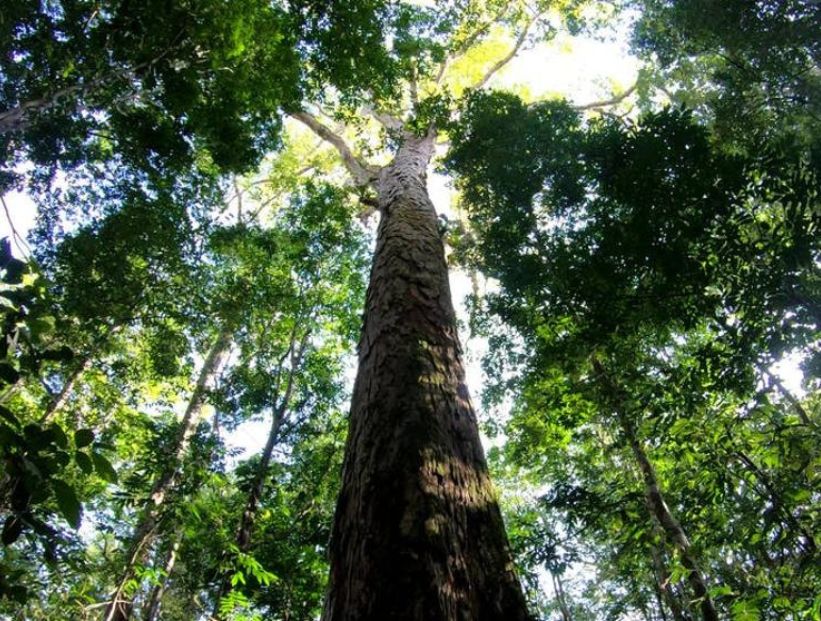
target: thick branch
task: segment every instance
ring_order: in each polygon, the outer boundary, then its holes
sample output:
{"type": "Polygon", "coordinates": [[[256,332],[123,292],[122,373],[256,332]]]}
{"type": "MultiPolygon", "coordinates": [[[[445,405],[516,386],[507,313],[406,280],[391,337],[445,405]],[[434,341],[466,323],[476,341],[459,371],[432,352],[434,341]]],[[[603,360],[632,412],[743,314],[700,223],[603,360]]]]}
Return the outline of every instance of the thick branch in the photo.
{"type": "Polygon", "coordinates": [[[418,82],[418,78],[417,74],[416,65],[414,64],[411,68],[411,73],[409,81],[410,99],[411,97],[411,105],[415,108],[419,105],[418,82]]]}
{"type": "Polygon", "coordinates": [[[525,25],[518,37],[511,51],[504,57],[498,61],[485,73],[483,77],[473,88],[476,90],[483,88],[489,82],[492,77],[502,69],[518,54],[526,39],[529,31],[533,24],[542,16],[541,12],[533,16],[525,25]]]}
{"type": "Polygon", "coordinates": [[[362,106],[362,110],[380,123],[387,129],[393,131],[397,131],[402,129],[404,125],[402,121],[392,114],[380,111],[366,104],[362,106]]]}
{"type": "Polygon", "coordinates": [[[355,155],[344,139],[318,120],[314,115],[304,111],[291,113],[291,116],[306,125],[320,137],[335,147],[342,159],[344,164],[358,186],[366,186],[375,183],[377,173],[373,168],[359,160],[355,155]]]}

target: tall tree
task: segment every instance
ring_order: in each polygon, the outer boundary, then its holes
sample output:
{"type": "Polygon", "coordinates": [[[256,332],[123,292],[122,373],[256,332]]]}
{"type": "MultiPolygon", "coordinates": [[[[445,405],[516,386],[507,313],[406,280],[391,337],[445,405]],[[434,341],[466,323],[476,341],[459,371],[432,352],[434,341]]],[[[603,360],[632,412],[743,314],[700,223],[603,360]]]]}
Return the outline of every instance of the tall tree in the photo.
{"type": "Polygon", "coordinates": [[[353,395],[343,480],[332,536],[330,585],[323,617],[325,621],[352,619],[527,619],[529,614],[513,568],[499,508],[490,483],[475,416],[466,387],[439,221],[427,191],[426,173],[434,153],[437,132],[449,112],[449,93],[466,88],[447,71],[495,36],[494,24],[506,24],[513,39],[500,57],[476,61],[474,87],[481,88],[512,59],[538,27],[544,8],[514,3],[482,7],[470,3],[431,9],[401,8],[394,23],[394,50],[406,77],[404,98],[385,101],[377,97],[357,111],[374,119],[385,129],[381,147],[389,153],[390,163],[378,167],[364,161],[339,133],[306,109],[292,115],[336,147],[354,182],[378,210],[380,220],[359,350],[359,367],[353,395]]]}

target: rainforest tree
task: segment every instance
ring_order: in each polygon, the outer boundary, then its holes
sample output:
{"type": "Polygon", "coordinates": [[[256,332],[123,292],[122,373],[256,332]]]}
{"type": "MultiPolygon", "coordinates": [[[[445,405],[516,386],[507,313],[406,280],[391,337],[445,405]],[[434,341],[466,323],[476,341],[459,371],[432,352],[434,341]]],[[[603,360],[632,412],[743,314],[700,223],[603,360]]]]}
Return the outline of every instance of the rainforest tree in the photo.
{"type": "Polygon", "coordinates": [[[817,435],[818,431],[817,52],[812,26],[818,8],[809,2],[504,1],[378,2],[63,2],[16,2],[0,20],[0,141],[2,190],[26,188],[39,206],[31,261],[4,255],[0,505],[4,519],[0,610],[26,618],[183,619],[469,619],[596,618],[697,619],[810,618],[817,613],[817,435]],[[644,62],[636,84],[581,104],[489,91],[527,49],[610,25],[632,19],[634,50],[644,62]],[[473,327],[489,337],[487,403],[506,404],[484,429],[498,432],[489,462],[502,484],[500,508],[466,382],[446,256],[474,272],[473,327]],[[429,174],[444,151],[461,196],[455,219],[438,212],[428,192],[429,174]],[[786,356],[801,359],[807,394],[792,394],[773,369],[786,356]],[[374,215],[378,217],[370,279],[364,293],[363,242],[374,215]],[[358,369],[349,395],[350,351],[358,333],[358,369]],[[250,456],[232,447],[243,433],[257,441],[250,456]],[[479,271],[499,286],[482,298],[479,271]],[[540,593],[547,578],[555,597],[540,593]]]}

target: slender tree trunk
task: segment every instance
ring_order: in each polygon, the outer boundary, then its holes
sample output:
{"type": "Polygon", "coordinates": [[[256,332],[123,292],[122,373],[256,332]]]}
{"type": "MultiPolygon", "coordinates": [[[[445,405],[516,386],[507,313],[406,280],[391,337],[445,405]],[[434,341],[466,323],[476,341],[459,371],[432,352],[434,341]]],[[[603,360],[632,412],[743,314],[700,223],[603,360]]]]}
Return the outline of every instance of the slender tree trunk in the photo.
{"type": "MultiPolygon", "coordinates": [[[[279,382],[286,356],[290,356],[290,365],[288,369],[288,377],[284,391],[273,409],[271,425],[265,446],[262,453],[237,531],[236,544],[239,551],[244,553],[250,549],[255,520],[265,487],[265,481],[268,474],[274,449],[278,442],[282,425],[288,416],[296,380],[299,374],[310,332],[306,331],[297,344],[296,328],[292,334],[290,346],[285,356],[281,359],[275,382],[276,390],[279,390],[279,382]]],[[[221,600],[228,594],[231,588],[229,576],[223,576],[218,588],[212,619],[219,619],[219,608],[221,600]]]]}
{"type": "Polygon", "coordinates": [[[353,394],[343,475],[330,548],[330,583],[322,619],[326,621],[520,621],[530,619],[512,562],[498,504],[488,474],[475,416],[466,386],[442,240],[438,232],[437,217],[426,190],[426,169],[433,152],[433,131],[421,139],[407,134],[392,163],[380,171],[377,187],[381,217],[359,349],[359,368],[353,394]]]}
{"type": "Polygon", "coordinates": [[[665,535],[679,551],[683,565],[688,571],[687,579],[700,605],[705,621],[719,621],[718,615],[708,590],[706,580],[698,565],[689,540],[684,530],[667,505],[659,485],[655,470],[646,453],[633,424],[624,408],[622,401],[620,388],[613,383],[604,367],[598,359],[593,358],[593,366],[608,395],[613,401],[613,405],[623,434],[631,448],[644,482],[646,501],[650,511],[664,531],[665,535]]]}
{"type": "Polygon", "coordinates": [[[64,407],[73,392],[77,382],[80,378],[92,365],[93,358],[90,353],[81,363],[75,367],[73,371],[69,374],[59,392],[50,400],[42,417],[40,422],[44,425],[52,421],[53,417],[64,407]]]}
{"type": "Polygon", "coordinates": [[[224,329],[219,334],[205,358],[194,390],[181,422],[173,453],[167,465],[154,483],[149,499],[134,533],[123,570],[119,578],[110,603],[106,610],[105,621],[125,621],[131,617],[133,603],[124,596],[125,586],[132,576],[135,566],[146,558],[156,535],[156,531],[166,497],[176,484],[180,473],[180,465],[188,450],[191,438],[206,403],[207,392],[229,352],[232,334],[230,330],[224,329]]]}
{"type": "Polygon", "coordinates": [[[669,580],[670,575],[663,557],[662,551],[656,546],[652,544],[651,553],[654,569],[654,576],[656,584],[659,608],[662,618],[666,620],[666,615],[664,609],[664,603],[671,612],[674,621],[691,621],[689,615],[686,615],[680,604],[669,580]]]}
{"type": "MultiPolygon", "coordinates": [[[[279,437],[279,432],[283,419],[281,410],[277,408],[274,413],[267,441],[262,454],[240,521],[237,531],[236,540],[237,547],[240,552],[246,552],[250,547],[254,524],[259,505],[265,486],[265,480],[269,469],[274,448],[279,437]]],[[[215,607],[211,618],[220,619],[219,608],[221,600],[228,594],[231,589],[230,581],[228,576],[222,576],[215,600],[215,607]]]]}
{"type": "Polygon", "coordinates": [[[156,621],[158,617],[160,606],[172,572],[175,565],[178,552],[182,539],[182,533],[178,532],[175,537],[169,549],[164,566],[164,573],[159,583],[153,588],[144,612],[144,621],[156,621]]]}
{"type": "Polygon", "coordinates": [[[673,543],[680,553],[683,566],[688,570],[688,581],[695,595],[699,599],[702,612],[705,621],[718,621],[718,615],[708,591],[706,580],[699,567],[686,534],[678,521],[669,509],[661,492],[654,469],[636,435],[633,427],[624,415],[619,416],[621,424],[643,476],[645,487],[645,493],[650,509],[667,536],[673,543]]]}
{"type": "Polygon", "coordinates": [[[563,621],[572,621],[572,617],[569,609],[567,605],[566,599],[560,575],[551,571],[550,572],[557,601],[559,605],[563,621]]]}

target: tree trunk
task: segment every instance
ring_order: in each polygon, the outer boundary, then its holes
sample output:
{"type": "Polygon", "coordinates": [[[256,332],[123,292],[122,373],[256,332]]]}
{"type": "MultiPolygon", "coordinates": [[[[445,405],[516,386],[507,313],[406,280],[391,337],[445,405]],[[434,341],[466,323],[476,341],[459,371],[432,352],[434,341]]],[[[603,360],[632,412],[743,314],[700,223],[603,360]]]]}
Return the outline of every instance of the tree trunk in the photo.
{"type": "Polygon", "coordinates": [[[649,509],[668,538],[678,550],[681,556],[682,564],[688,571],[687,579],[700,605],[705,621],[719,621],[718,615],[708,591],[705,579],[697,563],[688,538],[684,530],[667,505],[659,486],[654,467],[649,460],[642,444],[637,435],[635,428],[624,407],[621,389],[610,378],[607,371],[598,359],[594,358],[593,365],[599,380],[603,384],[606,394],[614,401],[612,405],[625,438],[630,446],[643,478],[645,498],[649,509]]]}
{"type": "Polygon", "coordinates": [[[514,570],[499,509],[489,477],[465,380],[442,240],[438,232],[437,217],[426,188],[426,169],[433,152],[433,131],[424,137],[406,136],[392,163],[380,171],[377,187],[381,218],[359,349],[359,368],[353,394],[341,492],[338,501],[330,549],[330,581],[322,621],[521,621],[530,618],[514,570]]]}
{"type": "MultiPolygon", "coordinates": [[[[290,365],[285,389],[273,409],[271,426],[246,502],[237,531],[236,544],[239,551],[243,553],[249,551],[260,500],[265,489],[265,481],[269,471],[273,451],[279,439],[282,425],[288,417],[295,382],[300,371],[310,332],[306,331],[297,343],[296,330],[294,330],[286,357],[290,354],[290,365]]],[[[212,619],[219,619],[219,609],[221,600],[228,594],[231,588],[229,576],[223,576],[218,588],[212,619]]],[[[281,359],[276,376],[276,390],[279,390],[279,379],[283,371],[285,356],[281,359]]]]}
{"type": "Polygon", "coordinates": [[[679,603],[678,598],[669,581],[670,575],[661,550],[654,544],[651,547],[651,555],[654,568],[654,577],[656,585],[659,608],[660,613],[663,619],[666,619],[664,604],[669,608],[673,617],[673,621],[691,621],[689,615],[686,615],[679,603]]]}
{"type": "Polygon", "coordinates": [[[559,605],[562,616],[562,621],[572,621],[572,616],[568,607],[560,575],[549,569],[550,572],[556,598],[559,605]]]}
{"type": "Polygon", "coordinates": [[[151,595],[146,606],[144,616],[143,614],[144,621],[156,621],[158,618],[161,602],[168,584],[169,579],[175,565],[178,551],[182,540],[182,534],[181,532],[176,535],[168,552],[164,566],[164,573],[159,582],[152,590],[151,595]]]}
{"type": "Polygon", "coordinates": [[[180,465],[188,450],[192,434],[195,430],[206,402],[208,388],[212,384],[230,349],[232,335],[230,330],[224,329],[219,334],[205,358],[195,387],[181,422],[173,453],[167,465],[155,482],[141,518],[134,532],[125,565],[106,611],[105,621],[125,621],[131,617],[133,602],[123,596],[126,584],[131,578],[135,567],[146,558],[156,534],[156,530],[166,497],[176,484],[180,473],[180,465]]]}
{"type": "MultiPolygon", "coordinates": [[[[254,524],[259,505],[265,486],[265,480],[269,469],[273,451],[279,436],[279,431],[283,420],[281,408],[277,408],[274,412],[269,434],[243,511],[237,531],[236,540],[237,547],[240,552],[246,552],[250,547],[254,524]]],[[[211,617],[216,620],[220,618],[219,608],[221,600],[231,591],[230,576],[224,575],[220,581],[215,601],[215,607],[211,617]]]]}
{"type": "Polygon", "coordinates": [[[718,621],[718,616],[706,585],[706,581],[697,563],[688,538],[681,525],[669,509],[660,490],[653,466],[647,457],[643,447],[637,439],[633,430],[627,425],[622,416],[622,425],[637,461],[645,482],[645,493],[650,509],[667,536],[679,551],[681,555],[682,565],[689,571],[687,579],[695,595],[700,601],[700,605],[705,621],[718,621]]]}

